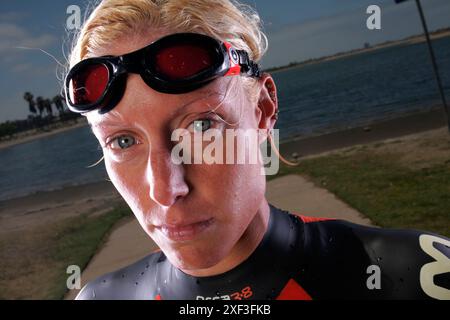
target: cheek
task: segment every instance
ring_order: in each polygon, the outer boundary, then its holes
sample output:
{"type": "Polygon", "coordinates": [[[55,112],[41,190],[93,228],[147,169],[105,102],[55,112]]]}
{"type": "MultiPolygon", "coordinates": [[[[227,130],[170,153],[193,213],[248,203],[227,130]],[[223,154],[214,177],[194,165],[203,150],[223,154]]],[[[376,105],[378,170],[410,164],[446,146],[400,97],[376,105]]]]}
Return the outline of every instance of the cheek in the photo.
{"type": "Polygon", "coordinates": [[[124,200],[125,200],[134,213],[141,212],[141,205],[139,199],[142,199],[142,195],[139,193],[143,192],[139,178],[140,175],[136,174],[137,170],[133,166],[133,170],[129,170],[129,166],[125,164],[119,164],[110,160],[106,154],[105,156],[105,164],[106,170],[111,181],[124,200]]]}
{"type": "Polygon", "coordinates": [[[253,217],[255,208],[258,208],[264,196],[265,188],[265,177],[260,174],[260,165],[242,165],[238,164],[228,165],[202,165],[198,170],[197,175],[201,181],[204,197],[208,202],[212,204],[222,216],[218,218],[230,225],[230,232],[233,230],[241,230],[240,226],[245,227],[253,217]]]}
{"type": "Polygon", "coordinates": [[[125,189],[126,184],[127,186],[126,175],[123,174],[123,168],[115,162],[111,161],[107,155],[105,155],[105,164],[106,170],[111,181],[121,194],[125,189]]]}
{"type": "Polygon", "coordinates": [[[234,210],[238,215],[237,219],[241,219],[243,221],[247,221],[253,217],[255,208],[258,208],[264,196],[265,186],[265,177],[260,175],[260,166],[256,165],[235,165],[229,169],[230,183],[230,187],[233,192],[233,198],[229,200],[234,202],[234,210]]]}

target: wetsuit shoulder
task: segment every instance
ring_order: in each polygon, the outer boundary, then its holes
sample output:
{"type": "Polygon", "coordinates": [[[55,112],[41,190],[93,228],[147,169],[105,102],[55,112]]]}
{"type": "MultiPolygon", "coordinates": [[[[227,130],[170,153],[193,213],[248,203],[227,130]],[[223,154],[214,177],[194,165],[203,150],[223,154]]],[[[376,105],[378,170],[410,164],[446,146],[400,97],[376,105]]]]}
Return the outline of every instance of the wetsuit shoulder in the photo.
{"type": "Polygon", "coordinates": [[[340,220],[328,220],[318,221],[303,219],[304,225],[303,239],[304,243],[303,264],[299,280],[311,295],[320,298],[336,299],[340,297],[344,298],[383,299],[407,299],[450,298],[450,239],[424,231],[380,228],[364,226],[340,220]]]}
{"type": "Polygon", "coordinates": [[[87,283],[80,291],[75,300],[127,300],[144,299],[146,298],[145,289],[143,289],[153,285],[150,281],[155,278],[152,274],[156,273],[154,267],[160,258],[161,258],[162,252],[156,251],[132,264],[120,269],[101,276],[87,283]]]}

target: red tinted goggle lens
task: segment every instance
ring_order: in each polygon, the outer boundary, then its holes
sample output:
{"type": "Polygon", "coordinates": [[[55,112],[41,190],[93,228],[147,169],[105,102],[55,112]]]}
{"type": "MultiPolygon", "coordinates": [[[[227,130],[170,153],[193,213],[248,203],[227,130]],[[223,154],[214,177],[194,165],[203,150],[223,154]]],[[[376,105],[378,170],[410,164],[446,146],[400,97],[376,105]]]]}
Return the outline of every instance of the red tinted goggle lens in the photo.
{"type": "Polygon", "coordinates": [[[75,105],[85,105],[93,103],[100,99],[107,87],[109,79],[109,69],[103,64],[98,63],[85,66],[73,76],[69,84],[70,101],[75,105]]]}
{"type": "Polygon", "coordinates": [[[156,72],[167,80],[182,80],[193,76],[211,67],[216,63],[217,59],[215,50],[205,45],[205,46],[190,44],[179,44],[166,47],[159,50],[156,54],[154,64],[156,72]]]}

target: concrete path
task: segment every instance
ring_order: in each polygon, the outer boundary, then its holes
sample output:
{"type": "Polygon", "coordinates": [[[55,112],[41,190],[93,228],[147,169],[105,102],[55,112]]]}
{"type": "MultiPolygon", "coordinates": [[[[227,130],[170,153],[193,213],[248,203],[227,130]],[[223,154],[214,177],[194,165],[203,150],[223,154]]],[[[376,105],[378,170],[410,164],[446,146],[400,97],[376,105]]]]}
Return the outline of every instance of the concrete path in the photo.
{"type": "Polygon", "coordinates": [[[371,225],[371,221],[339,199],[332,193],[325,189],[317,187],[310,181],[299,175],[289,175],[270,181],[267,185],[266,197],[270,203],[277,207],[288,211],[292,211],[306,216],[321,217],[336,218],[364,225],[371,225]]]}
{"type": "MultiPolygon", "coordinates": [[[[268,182],[266,195],[269,202],[277,207],[289,211],[293,211],[300,214],[310,216],[335,218],[347,220],[355,223],[369,225],[371,224],[370,220],[364,217],[357,211],[338,199],[331,193],[325,189],[319,188],[303,177],[296,175],[289,175],[268,182]]],[[[151,239],[147,236],[138,223],[136,219],[130,219],[115,227],[104,246],[92,259],[82,274],[82,286],[94,278],[128,265],[147,255],[158,248],[151,239]]],[[[79,290],[72,290],[66,295],[66,299],[73,299],[79,290]]]]}

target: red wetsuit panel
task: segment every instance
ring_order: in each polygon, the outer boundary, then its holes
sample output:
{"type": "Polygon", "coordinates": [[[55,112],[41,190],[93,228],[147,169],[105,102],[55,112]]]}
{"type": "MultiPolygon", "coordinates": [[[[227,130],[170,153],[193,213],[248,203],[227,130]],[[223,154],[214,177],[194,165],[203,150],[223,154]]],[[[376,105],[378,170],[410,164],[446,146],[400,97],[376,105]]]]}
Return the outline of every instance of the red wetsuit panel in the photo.
{"type": "Polygon", "coordinates": [[[295,280],[291,279],[290,279],[279,295],[276,299],[277,300],[313,300],[310,296],[295,280]]]}

